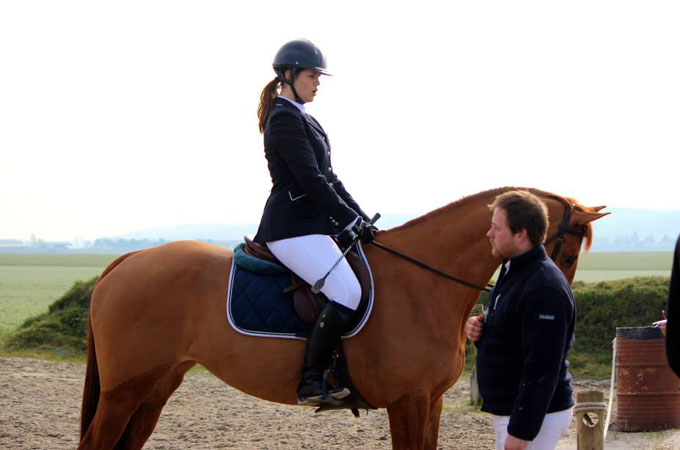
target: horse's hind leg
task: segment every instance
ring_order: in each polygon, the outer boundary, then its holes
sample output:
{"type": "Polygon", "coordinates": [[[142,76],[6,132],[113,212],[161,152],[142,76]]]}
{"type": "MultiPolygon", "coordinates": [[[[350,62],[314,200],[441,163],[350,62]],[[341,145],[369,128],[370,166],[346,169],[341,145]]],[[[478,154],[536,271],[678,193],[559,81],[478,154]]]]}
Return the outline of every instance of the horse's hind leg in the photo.
{"type": "Polygon", "coordinates": [[[135,412],[129,422],[123,435],[115,449],[128,450],[137,450],[141,449],[153,431],[157,423],[163,408],[171,395],[183,381],[184,374],[196,363],[191,362],[182,365],[169,373],[159,380],[135,412]]]}
{"type": "Polygon", "coordinates": [[[124,431],[129,420],[132,415],[139,406],[143,397],[148,392],[120,392],[118,390],[111,392],[101,393],[94,418],[80,444],[77,450],[106,450],[113,449],[124,431]]]}
{"type": "Polygon", "coordinates": [[[153,389],[158,380],[164,377],[167,372],[167,367],[153,370],[146,374],[132,379],[111,390],[101,392],[95,416],[77,450],[109,450],[114,449],[122,436],[130,419],[143,401],[153,389]]]}

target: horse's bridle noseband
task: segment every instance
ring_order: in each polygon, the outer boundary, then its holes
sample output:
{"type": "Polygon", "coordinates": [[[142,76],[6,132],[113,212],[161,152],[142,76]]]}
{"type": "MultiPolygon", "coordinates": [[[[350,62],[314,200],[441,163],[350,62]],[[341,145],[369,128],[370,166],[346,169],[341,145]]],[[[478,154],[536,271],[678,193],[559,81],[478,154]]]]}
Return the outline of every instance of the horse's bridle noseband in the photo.
{"type": "MultiPolygon", "coordinates": [[[[563,203],[565,207],[565,213],[557,231],[547,238],[544,242],[544,246],[555,240],[557,240],[550,258],[556,263],[556,259],[560,252],[564,239],[566,233],[582,236],[586,235],[586,226],[577,227],[568,225],[571,218],[575,205],[567,202],[563,199],[558,197],[553,197],[563,203]]],[[[375,241],[369,242],[379,248],[395,255],[425,269],[458,283],[481,291],[485,291],[489,292],[493,285],[488,283],[486,287],[480,286],[455,277],[426,264],[416,259],[405,254],[385,246],[385,245],[375,241]]]]}

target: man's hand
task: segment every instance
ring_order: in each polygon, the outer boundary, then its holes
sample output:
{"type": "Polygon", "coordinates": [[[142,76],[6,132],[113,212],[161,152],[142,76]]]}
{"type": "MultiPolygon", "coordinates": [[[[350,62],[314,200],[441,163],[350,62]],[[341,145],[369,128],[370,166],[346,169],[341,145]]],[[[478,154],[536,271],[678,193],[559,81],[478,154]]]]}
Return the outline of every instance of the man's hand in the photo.
{"type": "Polygon", "coordinates": [[[505,443],[504,450],[524,450],[526,445],[527,441],[520,439],[508,434],[505,443]]]}
{"type": "Polygon", "coordinates": [[[473,316],[469,318],[465,326],[466,334],[467,337],[470,341],[475,342],[479,340],[482,336],[483,329],[484,323],[484,315],[479,315],[477,316],[473,316]]]}

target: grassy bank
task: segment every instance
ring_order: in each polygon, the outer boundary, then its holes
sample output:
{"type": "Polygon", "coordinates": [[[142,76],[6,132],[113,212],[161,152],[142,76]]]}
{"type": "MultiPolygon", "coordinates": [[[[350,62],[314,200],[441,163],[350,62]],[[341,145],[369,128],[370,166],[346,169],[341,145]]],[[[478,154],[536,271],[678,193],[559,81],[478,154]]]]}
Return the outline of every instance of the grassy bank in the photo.
{"type": "Polygon", "coordinates": [[[109,262],[115,259],[116,255],[104,254],[91,255],[87,254],[0,254],[0,339],[14,330],[26,319],[47,311],[50,304],[62,295],[76,280],[86,280],[98,275],[109,262]]]}

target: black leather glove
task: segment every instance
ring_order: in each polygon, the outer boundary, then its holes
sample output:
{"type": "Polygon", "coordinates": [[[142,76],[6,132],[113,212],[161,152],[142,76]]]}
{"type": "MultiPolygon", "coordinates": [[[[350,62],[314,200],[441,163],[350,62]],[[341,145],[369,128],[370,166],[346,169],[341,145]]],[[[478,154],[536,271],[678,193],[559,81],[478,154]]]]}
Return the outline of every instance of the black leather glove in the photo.
{"type": "Polygon", "coordinates": [[[355,232],[360,238],[363,243],[369,243],[375,239],[374,233],[374,229],[373,225],[366,221],[363,220],[355,226],[355,232]]]}
{"type": "Polygon", "coordinates": [[[352,245],[357,237],[357,234],[350,228],[343,230],[336,236],[337,240],[340,245],[341,249],[344,250],[351,245],[352,245]]]}

